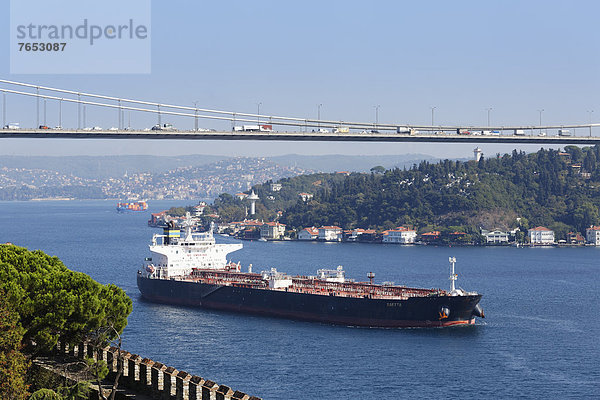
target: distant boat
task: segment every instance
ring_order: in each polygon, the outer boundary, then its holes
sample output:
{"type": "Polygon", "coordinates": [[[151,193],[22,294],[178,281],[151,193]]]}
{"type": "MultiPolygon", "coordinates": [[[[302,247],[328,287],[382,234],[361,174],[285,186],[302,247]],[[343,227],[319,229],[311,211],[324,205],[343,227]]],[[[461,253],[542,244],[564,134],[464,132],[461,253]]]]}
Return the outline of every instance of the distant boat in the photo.
{"type": "Polygon", "coordinates": [[[133,202],[121,202],[117,203],[117,211],[120,212],[141,211],[146,211],[148,207],[148,205],[146,201],[137,201],[133,202]]]}
{"type": "Polygon", "coordinates": [[[263,238],[259,238],[258,241],[263,242],[267,242],[267,239],[263,238]]]}

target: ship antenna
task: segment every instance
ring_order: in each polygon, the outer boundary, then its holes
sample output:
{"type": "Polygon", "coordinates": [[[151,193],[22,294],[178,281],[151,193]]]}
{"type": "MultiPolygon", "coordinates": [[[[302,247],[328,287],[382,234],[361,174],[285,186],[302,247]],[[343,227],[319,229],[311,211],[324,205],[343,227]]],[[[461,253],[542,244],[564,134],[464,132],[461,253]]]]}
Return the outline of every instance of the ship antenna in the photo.
{"type": "Polygon", "coordinates": [[[456,258],[454,257],[449,257],[449,261],[451,264],[451,274],[449,279],[451,280],[451,292],[453,292],[456,290],[455,287],[455,282],[457,279],[457,274],[455,274],[455,268],[456,258]]]}
{"type": "Polygon", "coordinates": [[[369,280],[371,286],[373,284],[373,280],[375,276],[376,275],[372,272],[369,272],[367,275],[368,278],[369,280]]]}

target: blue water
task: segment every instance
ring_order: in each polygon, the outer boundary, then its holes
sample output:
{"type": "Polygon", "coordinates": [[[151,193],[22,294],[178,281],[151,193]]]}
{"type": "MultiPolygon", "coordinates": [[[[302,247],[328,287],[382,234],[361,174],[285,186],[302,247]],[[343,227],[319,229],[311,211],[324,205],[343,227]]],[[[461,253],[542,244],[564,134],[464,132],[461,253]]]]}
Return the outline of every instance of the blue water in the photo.
{"type": "MultiPolygon", "coordinates": [[[[127,350],[266,399],[359,398],[583,398],[595,397],[600,387],[600,296],[598,279],[600,248],[485,248],[405,247],[390,245],[244,242],[244,249],[230,255],[245,267],[252,262],[255,271],[273,267],[294,274],[314,274],[317,268],[344,266],[348,277],[366,281],[366,272],[375,271],[377,280],[426,287],[449,287],[448,256],[457,257],[458,285],[468,290],[476,290],[484,295],[482,302],[487,317],[475,326],[446,329],[375,329],[335,326],[153,304],[141,300],[136,285],[136,272],[148,250],[147,246],[154,229],[145,226],[150,213],[117,214],[114,202],[89,201],[85,202],[0,202],[0,242],[10,242],[57,256],[70,268],[87,273],[100,282],[118,284],[133,300],[133,309],[124,337],[127,350]]],[[[150,202],[150,212],[156,212],[182,202],[150,202]]]]}

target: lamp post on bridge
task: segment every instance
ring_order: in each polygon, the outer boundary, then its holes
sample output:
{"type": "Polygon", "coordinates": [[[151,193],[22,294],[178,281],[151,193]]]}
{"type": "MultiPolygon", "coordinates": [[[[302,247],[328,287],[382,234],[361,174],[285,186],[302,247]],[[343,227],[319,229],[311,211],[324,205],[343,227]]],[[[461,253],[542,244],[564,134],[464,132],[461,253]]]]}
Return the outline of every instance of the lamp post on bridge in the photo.
{"type": "Polygon", "coordinates": [[[86,106],[84,103],[83,108],[83,127],[85,128],[87,124],[86,123],[86,106]]]}
{"type": "Polygon", "coordinates": [[[591,138],[592,134],[592,113],[595,111],[593,110],[588,110],[589,118],[589,124],[590,122],[589,131],[589,135],[591,138]]]}
{"type": "Polygon", "coordinates": [[[39,87],[40,86],[36,87],[36,114],[37,112],[36,119],[36,127],[40,128],[39,127],[39,118],[40,114],[39,105],[39,87]]]}
{"type": "Polygon", "coordinates": [[[194,117],[194,131],[198,131],[198,112],[197,105],[198,101],[194,101],[194,106],[195,110],[194,117]]]}
{"type": "Polygon", "coordinates": [[[58,126],[62,129],[62,104],[63,98],[59,99],[59,122],[58,126]]]}
{"type": "Polygon", "coordinates": [[[260,107],[262,104],[262,102],[258,102],[257,105],[257,124],[260,125],[260,107]]]}
{"type": "MultiPolygon", "coordinates": [[[[77,94],[78,98],[78,128],[76,129],[80,130],[81,128],[81,97],[80,93],[77,94]]],[[[46,125],[46,123],[44,120],[44,124],[46,125]]],[[[45,109],[44,112],[45,114],[45,109]]]]}
{"type": "Polygon", "coordinates": [[[542,131],[541,125],[542,127],[542,114],[544,111],[544,109],[541,109],[537,110],[539,113],[539,130],[540,136],[542,131]]]}
{"type": "Polygon", "coordinates": [[[46,106],[47,100],[48,99],[44,98],[43,113],[43,122],[44,126],[47,126],[47,119],[46,106]]]}
{"type": "Polygon", "coordinates": [[[320,129],[321,112],[321,110],[322,104],[317,104],[318,112],[318,119],[317,117],[318,123],[318,129],[320,129]]]}
{"type": "Polygon", "coordinates": [[[378,124],[378,110],[379,112],[380,105],[376,105],[375,107],[374,105],[375,111],[375,130],[377,130],[378,124]]]}
{"type": "Polygon", "coordinates": [[[118,107],[119,105],[118,112],[119,116],[118,123],[118,129],[120,130],[124,124],[123,121],[123,117],[121,105],[121,99],[118,99],[118,107]]]}
{"type": "Polygon", "coordinates": [[[431,108],[430,106],[431,112],[431,121],[432,129],[433,131],[434,123],[434,112],[437,107],[436,106],[432,106],[431,108]]]}
{"type": "Polygon", "coordinates": [[[3,120],[2,127],[5,127],[6,125],[6,92],[3,91],[3,120]]]}
{"type": "Polygon", "coordinates": [[[490,123],[490,115],[492,109],[494,109],[490,107],[486,109],[487,113],[487,125],[489,128],[491,124],[490,123]]]}

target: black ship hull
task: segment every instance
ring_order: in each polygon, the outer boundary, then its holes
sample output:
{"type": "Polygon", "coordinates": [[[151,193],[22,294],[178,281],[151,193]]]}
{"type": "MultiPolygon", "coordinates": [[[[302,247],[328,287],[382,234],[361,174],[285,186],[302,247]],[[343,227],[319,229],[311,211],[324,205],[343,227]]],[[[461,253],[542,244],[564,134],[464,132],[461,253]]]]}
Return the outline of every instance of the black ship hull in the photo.
{"type": "Polygon", "coordinates": [[[138,274],[137,279],[138,288],[145,299],[155,302],[199,307],[217,310],[221,310],[327,323],[355,326],[384,327],[439,327],[457,325],[474,324],[476,308],[481,298],[480,294],[457,296],[437,295],[409,298],[405,300],[346,297],[316,294],[287,292],[286,291],[217,285],[199,282],[157,279],[150,279],[138,274]]]}

